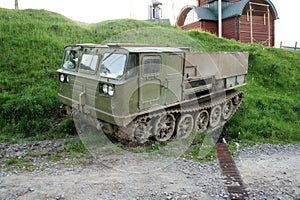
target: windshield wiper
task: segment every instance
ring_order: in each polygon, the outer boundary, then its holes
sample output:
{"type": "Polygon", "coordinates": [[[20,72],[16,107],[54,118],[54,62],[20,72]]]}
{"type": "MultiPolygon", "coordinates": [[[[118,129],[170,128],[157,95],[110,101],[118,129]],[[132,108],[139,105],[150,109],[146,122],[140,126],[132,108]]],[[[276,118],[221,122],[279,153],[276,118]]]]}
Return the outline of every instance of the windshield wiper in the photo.
{"type": "Polygon", "coordinates": [[[103,62],[109,58],[111,55],[112,57],[112,53],[113,55],[116,51],[115,49],[113,52],[109,53],[110,54],[106,56],[102,61],[103,62]]]}
{"type": "Polygon", "coordinates": [[[107,74],[107,73],[111,74],[111,72],[109,68],[108,68],[103,64],[102,63],[101,68],[103,68],[103,69],[102,73],[107,74]]]}

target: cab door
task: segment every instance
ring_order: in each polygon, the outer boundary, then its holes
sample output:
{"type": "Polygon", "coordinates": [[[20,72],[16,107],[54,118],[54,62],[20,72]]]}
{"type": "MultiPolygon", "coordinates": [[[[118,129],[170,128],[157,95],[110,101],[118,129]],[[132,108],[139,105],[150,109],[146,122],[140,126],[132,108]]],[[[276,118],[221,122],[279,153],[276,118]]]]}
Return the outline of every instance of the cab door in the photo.
{"type": "Polygon", "coordinates": [[[163,58],[161,54],[140,54],[140,60],[139,83],[139,110],[143,110],[162,105],[164,105],[165,99],[165,95],[164,88],[166,87],[163,66],[162,64],[163,58]]]}

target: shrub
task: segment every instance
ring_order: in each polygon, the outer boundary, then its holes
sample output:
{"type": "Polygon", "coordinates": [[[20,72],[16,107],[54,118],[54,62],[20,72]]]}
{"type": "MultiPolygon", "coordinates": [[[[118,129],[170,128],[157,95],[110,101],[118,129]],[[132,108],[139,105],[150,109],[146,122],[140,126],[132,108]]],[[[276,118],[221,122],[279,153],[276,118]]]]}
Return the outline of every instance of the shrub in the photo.
{"type": "Polygon", "coordinates": [[[68,118],[66,119],[60,123],[59,128],[59,130],[67,135],[72,135],[77,134],[75,125],[73,120],[74,119],[68,118]]]}

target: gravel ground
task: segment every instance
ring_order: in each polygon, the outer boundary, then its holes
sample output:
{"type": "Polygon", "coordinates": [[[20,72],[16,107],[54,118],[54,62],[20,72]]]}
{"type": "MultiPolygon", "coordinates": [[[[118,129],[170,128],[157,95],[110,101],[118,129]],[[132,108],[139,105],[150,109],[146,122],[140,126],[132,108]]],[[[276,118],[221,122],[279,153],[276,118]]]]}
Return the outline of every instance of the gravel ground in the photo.
{"type": "Polygon", "coordinates": [[[247,187],[250,195],[250,199],[283,199],[281,200],[290,199],[300,199],[300,144],[292,145],[276,145],[264,144],[250,147],[242,150],[238,155],[236,159],[236,163],[243,178],[243,180],[247,187]]]}
{"type": "MultiPolygon", "coordinates": [[[[16,144],[12,145],[0,144],[0,199],[124,199],[227,199],[228,195],[223,185],[217,160],[206,163],[199,163],[184,159],[177,159],[160,169],[145,172],[135,173],[131,171],[127,171],[125,167],[130,166],[130,162],[115,168],[106,167],[99,160],[85,157],[71,158],[58,150],[65,141],[47,141],[24,144],[16,144]],[[58,152],[62,154],[61,159],[51,159],[51,155],[58,152]]],[[[266,144],[249,147],[238,152],[235,156],[236,162],[250,195],[250,199],[300,199],[300,177],[299,173],[300,165],[300,145],[270,145],[266,144]]],[[[159,162],[145,160],[138,163],[147,169],[160,164],[159,162]]]]}

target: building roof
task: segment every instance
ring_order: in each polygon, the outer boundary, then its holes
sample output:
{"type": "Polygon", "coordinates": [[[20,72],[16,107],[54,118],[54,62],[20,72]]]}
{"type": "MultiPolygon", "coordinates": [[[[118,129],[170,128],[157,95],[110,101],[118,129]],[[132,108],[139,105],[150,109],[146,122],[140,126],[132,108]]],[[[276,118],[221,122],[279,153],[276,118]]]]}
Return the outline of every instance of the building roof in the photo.
{"type": "Polygon", "coordinates": [[[197,14],[197,20],[217,21],[218,19],[217,17],[211,9],[206,7],[202,7],[187,5],[189,6],[185,6],[181,11],[177,19],[177,25],[182,26],[184,23],[186,17],[188,13],[192,10],[197,14]]]}
{"type": "MultiPolygon", "coordinates": [[[[230,6],[226,6],[226,7],[222,9],[222,18],[225,19],[235,16],[237,16],[242,15],[243,11],[245,8],[245,7],[250,0],[241,0],[241,1],[233,3],[232,2],[230,6]]],[[[269,0],[265,0],[265,2],[271,6],[271,8],[273,11],[276,18],[277,19],[279,18],[278,15],[277,11],[275,7],[271,1],[269,0]]]]}
{"type": "MultiPolygon", "coordinates": [[[[198,20],[218,21],[218,1],[216,0],[211,0],[213,1],[209,1],[209,3],[201,7],[195,6],[185,6],[181,11],[178,18],[177,23],[179,26],[183,25],[185,19],[186,18],[181,15],[187,15],[190,10],[194,10],[198,16],[198,20]]],[[[252,0],[242,0],[237,2],[233,2],[223,1],[222,8],[222,19],[225,19],[233,17],[242,15],[247,3],[252,0]]],[[[276,9],[272,2],[269,0],[264,0],[266,3],[270,5],[276,18],[277,20],[278,18],[278,14],[276,9]]]]}
{"type": "Polygon", "coordinates": [[[201,19],[204,20],[216,21],[218,19],[217,17],[211,9],[206,7],[201,7],[193,6],[193,10],[197,13],[198,19],[201,20],[201,19]]]}

